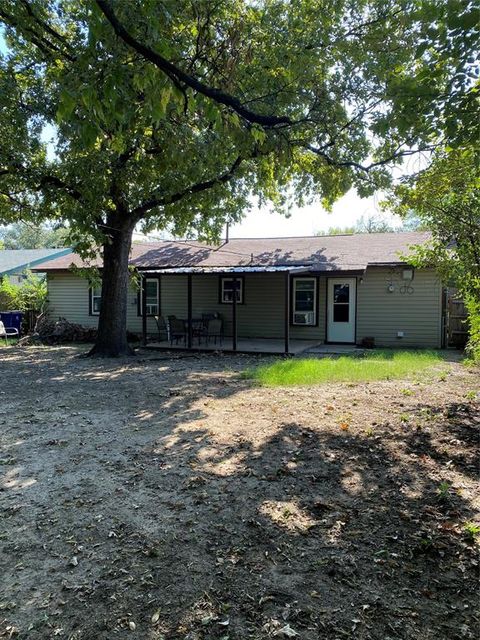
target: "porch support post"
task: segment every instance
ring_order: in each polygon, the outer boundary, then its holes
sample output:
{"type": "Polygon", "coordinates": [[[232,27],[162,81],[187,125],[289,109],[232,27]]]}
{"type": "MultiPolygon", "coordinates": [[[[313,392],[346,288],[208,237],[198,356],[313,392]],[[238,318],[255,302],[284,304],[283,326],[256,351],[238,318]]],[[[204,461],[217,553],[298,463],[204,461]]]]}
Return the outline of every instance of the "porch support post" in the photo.
{"type": "Polygon", "coordinates": [[[284,337],[284,350],[287,355],[289,353],[290,331],[290,272],[287,271],[284,275],[284,337]]]}
{"type": "Polygon", "coordinates": [[[236,295],[238,279],[234,275],[232,284],[233,288],[232,309],[232,347],[233,351],[237,351],[237,295],[236,295]]]}
{"type": "Polygon", "coordinates": [[[187,332],[187,345],[188,349],[192,349],[192,274],[189,273],[187,276],[187,325],[188,323],[187,332]]]}
{"type": "Polygon", "coordinates": [[[146,310],[147,306],[146,285],[146,277],[143,273],[141,276],[141,299],[142,305],[141,303],[142,323],[142,342],[143,346],[147,346],[147,314],[146,310]]]}

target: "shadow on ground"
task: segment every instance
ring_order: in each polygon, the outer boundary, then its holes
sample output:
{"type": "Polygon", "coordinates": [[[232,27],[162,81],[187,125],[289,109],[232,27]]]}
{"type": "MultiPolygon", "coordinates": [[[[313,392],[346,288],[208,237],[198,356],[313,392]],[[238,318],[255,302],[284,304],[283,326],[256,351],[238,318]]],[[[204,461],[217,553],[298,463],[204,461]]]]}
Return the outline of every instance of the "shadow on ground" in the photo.
{"type": "MultiPolygon", "coordinates": [[[[17,393],[4,393],[1,406],[0,527],[0,637],[92,639],[129,638],[207,640],[259,638],[463,639],[479,637],[476,607],[477,564],[473,542],[465,537],[462,524],[475,518],[471,492],[478,449],[479,404],[455,399],[440,406],[422,398],[411,400],[418,425],[406,431],[396,413],[370,430],[339,427],[303,391],[310,405],[296,411],[296,392],[253,388],[236,374],[253,363],[252,357],[223,358],[215,356],[96,362],[72,359],[73,350],[23,351],[0,363],[1,375],[17,393]]],[[[351,387],[337,385],[334,397],[353,395],[351,387]]]]}

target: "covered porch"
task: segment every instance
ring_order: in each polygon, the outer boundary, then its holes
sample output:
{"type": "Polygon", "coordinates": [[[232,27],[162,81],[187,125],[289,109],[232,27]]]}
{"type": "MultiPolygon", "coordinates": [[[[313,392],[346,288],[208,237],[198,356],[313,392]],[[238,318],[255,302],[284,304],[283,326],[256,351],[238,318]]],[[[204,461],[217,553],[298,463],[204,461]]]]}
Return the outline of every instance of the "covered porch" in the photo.
{"type": "Polygon", "coordinates": [[[318,336],[309,334],[291,336],[291,319],[290,296],[292,275],[308,273],[308,265],[288,267],[215,267],[199,268],[191,267],[145,270],[141,272],[141,291],[142,345],[147,348],[162,350],[222,351],[229,352],[290,354],[298,354],[318,345],[321,341],[318,336]],[[147,291],[147,281],[152,286],[152,279],[158,281],[158,315],[152,313],[151,300],[147,291]],[[223,329],[214,336],[209,336],[207,327],[212,321],[217,324],[220,317],[223,329]],[[223,280],[227,281],[228,287],[222,288],[223,280]]]}
{"type": "Polygon", "coordinates": [[[158,341],[149,341],[145,346],[150,349],[163,350],[178,350],[182,351],[189,350],[203,352],[219,351],[236,352],[238,353],[281,354],[287,353],[293,355],[299,355],[318,347],[318,341],[304,340],[296,340],[290,339],[288,347],[288,351],[285,351],[285,345],[284,341],[278,339],[264,338],[238,338],[234,349],[233,341],[231,337],[226,337],[220,342],[200,343],[199,345],[195,340],[190,348],[182,344],[171,344],[170,340],[158,341]]]}

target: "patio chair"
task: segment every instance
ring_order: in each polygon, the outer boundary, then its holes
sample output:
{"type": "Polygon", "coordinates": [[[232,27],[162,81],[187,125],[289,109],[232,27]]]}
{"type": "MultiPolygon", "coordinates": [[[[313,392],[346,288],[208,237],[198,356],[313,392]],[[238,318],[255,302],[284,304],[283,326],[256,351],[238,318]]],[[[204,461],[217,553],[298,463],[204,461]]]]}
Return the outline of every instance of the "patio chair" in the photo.
{"type": "Polygon", "coordinates": [[[210,321],[219,317],[219,313],[202,313],[202,325],[198,333],[199,345],[202,337],[205,338],[205,343],[208,344],[208,325],[210,321]]]}
{"type": "Polygon", "coordinates": [[[184,320],[179,319],[175,316],[168,316],[168,322],[170,337],[170,343],[172,346],[175,339],[177,345],[180,339],[183,339],[184,344],[186,344],[187,333],[184,320]]]}
{"type": "Polygon", "coordinates": [[[167,324],[164,317],[160,315],[161,316],[154,316],[157,326],[158,334],[158,338],[159,342],[168,341],[169,335],[167,324]]]}
{"type": "Polygon", "coordinates": [[[0,338],[4,338],[5,340],[6,345],[8,345],[8,337],[19,336],[19,332],[18,329],[11,327],[6,328],[3,322],[1,320],[0,322],[0,338]]]}
{"type": "Polygon", "coordinates": [[[220,345],[222,344],[223,332],[223,324],[221,318],[213,318],[208,321],[207,328],[207,336],[206,334],[207,341],[207,345],[211,337],[214,339],[214,344],[217,344],[217,339],[219,339],[220,345]]]}
{"type": "Polygon", "coordinates": [[[192,336],[194,339],[197,338],[199,346],[201,344],[202,338],[207,338],[207,328],[208,322],[205,318],[205,314],[202,314],[202,319],[194,319],[192,322],[192,336]]]}

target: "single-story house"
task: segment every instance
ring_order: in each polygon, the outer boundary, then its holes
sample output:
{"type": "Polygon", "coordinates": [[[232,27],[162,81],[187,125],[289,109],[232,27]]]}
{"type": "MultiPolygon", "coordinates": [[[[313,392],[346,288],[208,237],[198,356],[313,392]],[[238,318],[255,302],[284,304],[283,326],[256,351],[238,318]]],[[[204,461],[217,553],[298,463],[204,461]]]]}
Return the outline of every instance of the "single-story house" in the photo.
{"type": "MultiPolygon", "coordinates": [[[[374,342],[375,346],[440,348],[443,344],[443,286],[434,269],[414,269],[405,258],[412,245],[425,243],[430,236],[423,232],[408,232],[326,236],[227,240],[215,247],[194,240],[133,243],[130,264],[141,274],[143,282],[140,293],[132,286],[128,294],[128,330],[143,335],[144,341],[159,347],[169,347],[166,336],[158,337],[159,317],[183,319],[189,328],[179,346],[183,348],[199,348],[191,327],[196,318],[222,318],[222,349],[229,350],[298,352],[301,347],[327,343],[342,344],[362,344],[374,342]]],[[[41,266],[48,279],[50,314],[89,326],[96,326],[100,307],[100,290],[90,288],[87,280],[72,272],[71,265],[82,266],[81,258],[75,254],[60,257],[41,266]]]]}
{"type": "Polygon", "coordinates": [[[68,255],[73,251],[69,248],[44,248],[40,249],[8,249],[0,250],[0,280],[6,276],[13,285],[21,285],[26,276],[26,271],[31,270],[42,271],[39,267],[45,262],[49,261],[58,257],[68,255]]]}

